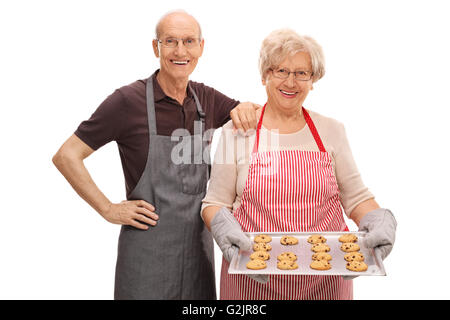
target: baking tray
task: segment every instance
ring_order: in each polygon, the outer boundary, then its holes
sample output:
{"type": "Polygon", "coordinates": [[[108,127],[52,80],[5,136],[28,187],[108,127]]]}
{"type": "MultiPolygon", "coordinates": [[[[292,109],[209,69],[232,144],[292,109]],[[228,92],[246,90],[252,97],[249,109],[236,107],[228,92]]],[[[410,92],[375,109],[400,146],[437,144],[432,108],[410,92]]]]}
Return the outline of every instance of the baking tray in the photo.
{"type": "Polygon", "coordinates": [[[234,256],[229,266],[228,272],[231,274],[261,274],[284,275],[324,275],[369,276],[385,276],[386,273],[381,259],[375,255],[374,250],[365,246],[364,242],[365,232],[288,232],[284,233],[264,232],[257,232],[253,233],[246,233],[252,241],[253,244],[255,236],[262,234],[270,235],[273,240],[269,243],[273,250],[269,251],[270,259],[266,261],[267,265],[266,269],[256,270],[251,270],[246,267],[247,262],[251,260],[249,256],[253,253],[253,250],[248,251],[240,250],[238,255],[234,256]],[[338,241],[339,237],[344,234],[355,234],[358,238],[357,244],[360,246],[360,251],[365,257],[365,262],[368,266],[367,270],[363,272],[356,272],[346,269],[345,253],[339,247],[343,244],[338,241]],[[328,270],[316,270],[309,267],[314,253],[311,249],[311,244],[307,242],[308,237],[314,234],[319,234],[325,237],[331,252],[327,252],[332,256],[331,264],[332,268],[328,270]],[[293,270],[282,270],[277,268],[277,256],[283,252],[289,252],[297,254],[297,260],[298,268],[293,270]],[[299,240],[298,244],[294,245],[282,245],[280,242],[281,237],[286,235],[293,236],[299,240]]]}

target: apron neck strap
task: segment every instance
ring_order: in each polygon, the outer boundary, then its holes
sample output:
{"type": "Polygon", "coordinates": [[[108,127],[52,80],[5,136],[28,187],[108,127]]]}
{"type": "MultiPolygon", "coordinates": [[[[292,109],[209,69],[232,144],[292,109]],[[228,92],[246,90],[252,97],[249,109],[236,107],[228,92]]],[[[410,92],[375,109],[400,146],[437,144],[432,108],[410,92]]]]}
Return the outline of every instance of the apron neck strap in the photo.
{"type": "Polygon", "coordinates": [[[198,98],[196,94],[189,83],[188,82],[188,87],[194,98],[196,105],[197,111],[199,115],[201,121],[204,122],[205,116],[205,114],[200,103],[198,98]]]}
{"type": "Polygon", "coordinates": [[[157,134],[156,127],[156,119],[155,112],[154,97],[153,82],[153,78],[152,76],[147,79],[146,88],[146,97],[147,113],[149,129],[149,134],[151,135],[155,135],[157,134]]]}
{"type": "Polygon", "coordinates": [[[306,122],[315,140],[318,147],[321,152],[326,152],[326,151],[323,144],[321,139],[315,126],[309,114],[306,109],[302,106],[302,111],[306,122]]]}
{"type": "MultiPolygon", "coordinates": [[[[316,128],[309,114],[306,109],[302,106],[302,112],[304,116],[306,122],[313,136],[318,147],[321,152],[326,152],[324,146],[316,128]]],[[[251,153],[258,153],[259,143],[260,131],[262,126],[262,122],[267,103],[266,103],[263,108],[257,127],[256,134],[256,139],[254,145],[253,152],[251,153]]]]}
{"type": "MultiPolygon", "coordinates": [[[[155,109],[154,98],[153,79],[153,75],[147,79],[146,88],[146,99],[147,111],[149,130],[149,135],[157,135],[155,109]]],[[[205,114],[200,103],[198,98],[194,91],[188,82],[188,87],[193,96],[195,101],[198,114],[202,124],[201,130],[202,130],[201,134],[203,134],[205,127],[205,114]]]]}

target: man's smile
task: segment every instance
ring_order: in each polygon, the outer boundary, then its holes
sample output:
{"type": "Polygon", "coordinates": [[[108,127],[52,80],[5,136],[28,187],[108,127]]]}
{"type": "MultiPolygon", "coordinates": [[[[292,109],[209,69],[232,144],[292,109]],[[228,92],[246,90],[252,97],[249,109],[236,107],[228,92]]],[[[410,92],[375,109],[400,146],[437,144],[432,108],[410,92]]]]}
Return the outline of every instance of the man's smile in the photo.
{"type": "Polygon", "coordinates": [[[190,61],[191,60],[177,60],[171,59],[170,62],[176,65],[183,66],[183,65],[187,65],[190,61]]]}

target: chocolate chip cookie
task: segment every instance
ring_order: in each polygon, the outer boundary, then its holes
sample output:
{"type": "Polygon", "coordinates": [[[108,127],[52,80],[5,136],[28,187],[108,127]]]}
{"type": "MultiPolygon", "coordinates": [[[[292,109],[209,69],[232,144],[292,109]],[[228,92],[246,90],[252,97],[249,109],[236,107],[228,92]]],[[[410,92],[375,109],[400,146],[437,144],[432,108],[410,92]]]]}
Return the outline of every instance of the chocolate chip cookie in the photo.
{"type": "Polygon", "coordinates": [[[297,269],[298,267],[297,263],[295,261],[285,260],[280,260],[279,262],[278,260],[277,267],[279,269],[286,270],[290,270],[297,269]]]}
{"type": "Polygon", "coordinates": [[[307,240],[307,242],[311,244],[320,243],[324,243],[328,240],[326,238],[321,235],[318,235],[314,234],[316,235],[311,235],[307,240]]]}
{"type": "Polygon", "coordinates": [[[272,248],[270,244],[266,243],[254,243],[253,246],[253,250],[256,251],[270,251],[272,248]]]}
{"type": "Polygon", "coordinates": [[[356,235],[352,234],[345,234],[338,238],[338,240],[341,242],[346,243],[353,243],[357,242],[358,238],[356,235]]]}
{"type": "Polygon", "coordinates": [[[267,243],[272,241],[272,240],[271,236],[263,234],[262,234],[255,236],[254,241],[254,242],[259,243],[267,243]]]}
{"type": "Polygon", "coordinates": [[[281,261],[282,260],[296,261],[297,259],[297,257],[294,253],[290,252],[284,252],[279,255],[278,255],[277,259],[281,261]]]}
{"type": "Polygon", "coordinates": [[[344,259],[348,262],[355,261],[363,261],[365,260],[364,255],[359,252],[349,252],[344,255],[344,259]]]}
{"type": "Polygon", "coordinates": [[[310,268],[317,270],[327,270],[331,269],[331,264],[326,260],[313,260],[310,265],[310,268]]]}
{"type": "Polygon", "coordinates": [[[246,265],[246,266],[248,269],[257,270],[263,269],[267,267],[267,265],[265,261],[258,259],[253,259],[255,260],[250,260],[246,265]]]}
{"type": "Polygon", "coordinates": [[[313,260],[324,260],[328,261],[332,260],[332,256],[329,254],[325,252],[318,252],[312,255],[312,257],[313,260]]]}
{"type": "Polygon", "coordinates": [[[294,245],[298,244],[298,239],[292,236],[283,236],[280,241],[281,244],[284,245],[294,245]]]}
{"type": "Polygon", "coordinates": [[[328,252],[330,251],[330,247],[327,244],[323,243],[316,243],[311,246],[311,250],[317,253],[320,252],[328,252]]]}
{"type": "Polygon", "coordinates": [[[368,268],[367,264],[361,261],[351,261],[353,262],[349,262],[346,264],[346,268],[351,271],[360,272],[366,271],[368,268]]]}
{"type": "Polygon", "coordinates": [[[358,244],[354,243],[343,243],[341,246],[341,250],[345,252],[355,252],[360,250],[360,248],[358,244]]]}
{"type": "Polygon", "coordinates": [[[260,250],[262,251],[257,251],[253,252],[250,256],[250,259],[254,260],[257,259],[265,261],[269,259],[270,259],[270,254],[266,251],[264,251],[260,250]]]}

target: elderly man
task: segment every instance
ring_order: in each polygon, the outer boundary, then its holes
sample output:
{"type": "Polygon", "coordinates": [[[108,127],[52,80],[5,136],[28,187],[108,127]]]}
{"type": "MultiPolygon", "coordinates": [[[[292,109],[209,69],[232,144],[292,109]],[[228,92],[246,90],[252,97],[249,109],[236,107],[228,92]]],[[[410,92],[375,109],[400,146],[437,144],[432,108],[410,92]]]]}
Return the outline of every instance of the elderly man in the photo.
{"type": "Polygon", "coordinates": [[[242,104],[201,83],[189,81],[189,76],[195,69],[204,47],[200,26],[196,20],[184,11],[174,11],[163,16],[156,27],[156,38],[153,42],[154,53],[160,60],[160,69],[146,80],[140,80],[117,89],[99,106],[90,119],[81,123],[76,131],[62,146],[53,158],[53,162],[80,196],[109,222],[122,225],[119,239],[114,299],[216,299],[213,257],[213,241],[200,216],[201,201],[205,195],[209,171],[208,163],[204,158],[205,151],[209,156],[208,141],[204,136],[206,130],[224,125],[231,117],[238,128],[256,127],[255,109],[259,107],[250,103],[242,104]],[[112,140],[118,143],[126,183],[127,201],[112,204],[96,185],[82,161],[99,148],[112,140]],[[181,137],[175,137],[173,133],[184,129],[181,137]]]}

